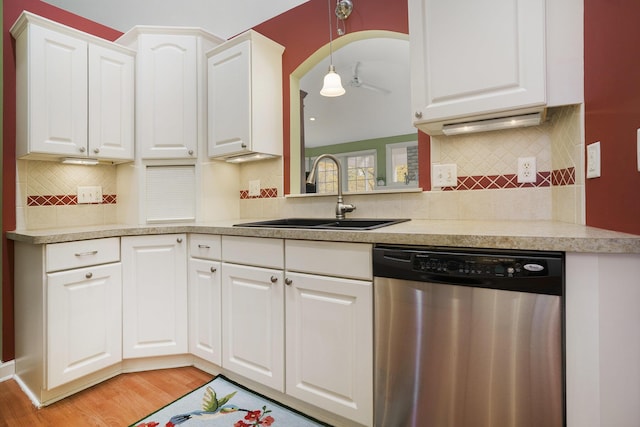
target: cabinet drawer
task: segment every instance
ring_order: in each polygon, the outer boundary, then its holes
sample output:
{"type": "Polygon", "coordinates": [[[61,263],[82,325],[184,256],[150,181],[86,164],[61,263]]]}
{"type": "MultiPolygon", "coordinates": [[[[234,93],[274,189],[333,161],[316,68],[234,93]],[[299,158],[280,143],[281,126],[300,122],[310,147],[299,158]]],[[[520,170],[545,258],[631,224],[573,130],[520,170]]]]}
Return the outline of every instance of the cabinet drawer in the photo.
{"type": "Polygon", "coordinates": [[[223,261],[242,264],[275,268],[284,268],[284,243],[282,239],[266,238],[260,238],[233,236],[222,236],[222,257],[223,261]]]}
{"type": "Polygon", "coordinates": [[[46,245],[46,271],[50,272],[68,269],[115,262],[120,260],[120,252],[119,237],[79,241],[51,244],[46,245]]]}
{"type": "Polygon", "coordinates": [[[221,260],[221,237],[218,235],[194,234],[189,234],[189,253],[191,257],[196,258],[212,260],[221,260]]]}
{"type": "Polygon", "coordinates": [[[287,240],[285,246],[286,270],[313,273],[330,276],[344,277],[368,280],[372,280],[372,245],[363,243],[351,243],[335,242],[313,241],[287,240]]]}

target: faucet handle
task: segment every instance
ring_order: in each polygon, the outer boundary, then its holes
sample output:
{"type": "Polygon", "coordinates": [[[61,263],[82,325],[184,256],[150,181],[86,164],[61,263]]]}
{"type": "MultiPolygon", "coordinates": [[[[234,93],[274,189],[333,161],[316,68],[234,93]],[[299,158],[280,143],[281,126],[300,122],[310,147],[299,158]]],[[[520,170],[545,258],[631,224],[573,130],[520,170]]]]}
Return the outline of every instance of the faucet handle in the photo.
{"type": "Polygon", "coordinates": [[[355,210],[356,206],[352,204],[346,204],[342,202],[338,202],[336,205],[336,218],[340,219],[344,219],[345,217],[345,213],[351,212],[355,210]]]}

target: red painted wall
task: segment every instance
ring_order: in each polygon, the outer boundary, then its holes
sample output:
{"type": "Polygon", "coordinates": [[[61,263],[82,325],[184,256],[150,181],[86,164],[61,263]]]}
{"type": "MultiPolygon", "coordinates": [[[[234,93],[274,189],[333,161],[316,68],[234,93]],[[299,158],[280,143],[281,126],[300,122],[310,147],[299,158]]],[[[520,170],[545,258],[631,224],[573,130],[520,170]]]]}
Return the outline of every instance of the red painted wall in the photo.
{"type": "Polygon", "coordinates": [[[585,144],[601,141],[601,178],[586,180],[586,217],[587,225],[636,234],[640,234],[640,173],[637,169],[636,158],[636,131],[640,126],[640,51],[638,44],[640,38],[640,26],[638,22],[640,15],[640,3],[636,0],[590,0],[584,2],[585,12],[585,144]]]}
{"type": "Polygon", "coordinates": [[[17,19],[22,11],[25,10],[109,40],[116,40],[122,33],[60,9],[39,0],[4,0],[3,5],[3,87],[4,91],[3,104],[3,176],[2,195],[3,199],[2,226],[3,230],[2,243],[2,352],[0,360],[6,361],[14,359],[13,284],[13,243],[6,239],[4,232],[15,229],[16,224],[15,209],[15,140],[16,136],[15,115],[15,43],[9,32],[10,28],[17,19]]]}

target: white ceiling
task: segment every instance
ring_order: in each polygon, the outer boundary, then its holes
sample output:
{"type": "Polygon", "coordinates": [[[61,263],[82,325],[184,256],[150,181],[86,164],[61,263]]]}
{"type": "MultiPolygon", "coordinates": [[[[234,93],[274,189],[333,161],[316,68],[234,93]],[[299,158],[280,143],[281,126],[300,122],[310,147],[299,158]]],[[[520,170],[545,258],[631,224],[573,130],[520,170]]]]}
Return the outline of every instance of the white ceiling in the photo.
{"type": "Polygon", "coordinates": [[[238,34],[286,11],[308,1],[307,0],[150,0],[42,0],[51,4],[112,28],[124,32],[136,25],[161,25],[199,27],[226,39],[238,34]]]}
{"type": "Polygon", "coordinates": [[[305,145],[311,147],[413,133],[417,130],[412,126],[410,97],[409,41],[392,38],[374,38],[351,42],[333,53],[333,63],[346,91],[343,96],[333,98],[323,97],[319,93],[329,66],[329,58],[322,61],[299,80],[301,89],[308,93],[304,100],[305,122],[305,145]],[[358,76],[362,83],[361,87],[350,86],[356,61],[360,63],[358,67],[358,76]],[[389,91],[387,93],[363,87],[368,85],[389,91]],[[312,116],[315,120],[309,121],[312,116]]]}

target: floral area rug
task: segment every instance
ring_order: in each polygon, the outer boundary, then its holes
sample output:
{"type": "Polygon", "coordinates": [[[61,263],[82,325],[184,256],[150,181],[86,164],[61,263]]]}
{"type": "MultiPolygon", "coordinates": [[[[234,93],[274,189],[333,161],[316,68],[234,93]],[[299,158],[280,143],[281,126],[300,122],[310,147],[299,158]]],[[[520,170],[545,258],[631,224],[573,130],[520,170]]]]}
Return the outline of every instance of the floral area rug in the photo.
{"type": "Polygon", "coordinates": [[[213,427],[245,427],[264,426],[283,427],[330,426],[265,397],[221,375],[217,375],[213,380],[133,424],[129,427],[171,427],[175,426],[192,427],[202,426],[213,427]]]}

